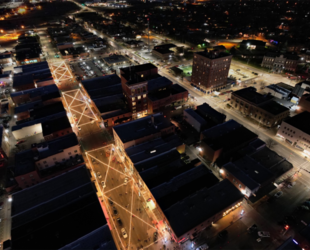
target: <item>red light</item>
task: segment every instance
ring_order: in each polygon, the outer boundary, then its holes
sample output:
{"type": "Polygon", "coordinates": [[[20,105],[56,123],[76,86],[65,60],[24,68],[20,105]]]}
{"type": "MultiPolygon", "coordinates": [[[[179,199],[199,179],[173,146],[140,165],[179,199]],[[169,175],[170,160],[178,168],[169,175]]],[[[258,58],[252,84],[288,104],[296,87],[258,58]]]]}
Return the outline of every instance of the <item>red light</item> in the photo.
{"type": "Polygon", "coordinates": [[[289,228],[289,226],[287,224],[285,227],[285,230],[288,230],[289,228]]]}

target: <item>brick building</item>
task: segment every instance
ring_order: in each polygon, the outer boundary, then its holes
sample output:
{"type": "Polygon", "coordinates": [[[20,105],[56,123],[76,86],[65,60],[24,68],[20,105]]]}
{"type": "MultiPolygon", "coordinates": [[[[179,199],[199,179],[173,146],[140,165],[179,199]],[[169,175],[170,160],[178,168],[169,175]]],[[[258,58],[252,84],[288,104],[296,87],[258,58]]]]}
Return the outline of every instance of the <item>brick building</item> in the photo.
{"type": "Polygon", "coordinates": [[[285,54],[271,53],[267,53],[264,57],[261,66],[269,69],[276,73],[280,73],[284,71],[284,70],[288,71],[295,72],[300,58],[295,54],[285,54]]]}
{"type": "Polygon", "coordinates": [[[191,83],[196,87],[208,92],[221,89],[227,86],[227,79],[229,72],[230,65],[231,63],[232,55],[224,52],[220,52],[216,50],[211,51],[197,52],[194,54],[193,65],[191,83]]]}
{"type": "Polygon", "coordinates": [[[147,100],[148,88],[148,81],[162,77],[158,73],[157,67],[150,63],[134,66],[120,69],[122,89],[123,89],[123,93],[127,101],[128,107],[131,112],[134,118],[140,117],[148,113],[148,108],[147,100]]]}
{"type": "Polygon", "coordinates": [[[250,117],[266,127],[271,127],[281,124],[282,120],[289,116],[289,109],[279,104],[273,100],[273,96],[269,95],[270,94],[264,95],[260,94],[256,92],[256,89],[252,87],[249,87],[233,92],[231,96],[231,100],[230,105],[231,103],[232,108],[239,110],[243,114],[250,117]]]}

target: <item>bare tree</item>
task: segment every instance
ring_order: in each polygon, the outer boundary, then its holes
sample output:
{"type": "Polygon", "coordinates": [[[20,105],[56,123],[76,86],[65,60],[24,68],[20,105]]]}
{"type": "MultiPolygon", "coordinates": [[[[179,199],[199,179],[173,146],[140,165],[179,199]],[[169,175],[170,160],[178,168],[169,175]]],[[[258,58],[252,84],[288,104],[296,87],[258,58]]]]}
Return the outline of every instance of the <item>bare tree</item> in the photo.
{"type": "Polygon", "coordinates": [[[270,138],[271,139],[267,139],[266,142],[266,146],[270,149],[274,148],[277,144],[277,142],[270,138]]]}

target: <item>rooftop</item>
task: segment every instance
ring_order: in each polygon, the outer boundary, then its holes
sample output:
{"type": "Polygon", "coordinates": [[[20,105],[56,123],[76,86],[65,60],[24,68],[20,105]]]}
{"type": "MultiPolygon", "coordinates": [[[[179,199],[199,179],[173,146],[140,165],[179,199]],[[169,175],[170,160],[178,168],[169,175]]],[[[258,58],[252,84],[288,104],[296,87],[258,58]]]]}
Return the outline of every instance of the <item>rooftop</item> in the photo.
{"type": "Polygon", "coordinates": [[[168,78],[164,77],[157,77],[159,78],[152,79],[148,81],[147,88],[149,93],[155,90],[159,90],[159,89],[167,87],[173,84],[168,78]]]}
{"type": "MultiPolygon", "coordinates": [[[[258,106],[262,109],[274,115],[276,115],[280,114],[284,112],[288,112],[289,110],[288,108],[274,101],[269,101],[271,102],[264,103],[258,106]]],[[[289,113],[288,114],[289,116],[289,113]]]]}
{"type": "Polygon", "coordinates": [[[215,59],[224,57],[231,56],[231,54],[224,52],[220,52],[216,50],[210,50],[212,51],[207,52],[209,51],[196,52],[195,54],[197,54],[210,59],[215,59]]]}
{"type": "MultiPolygon", "coordinates": [[[[231,131],[227,131],[227,133],[219,136],[210,138],[211,137],[207,137],[202,141],[214,150],[223,149],[223,151],[227,151],[252,140],[256,139],[258,136],[254,133],[246,128],[242,126],[240,127],[235,129],[231,131]]],[[[203,133],[205,136],[205,131],[203,133]]],[[[212,131],[212,127],[210,130],[212,131]]]]}
{"type": "Polygon", "coordinates": [[[43,136],[49,135],[53,133],[64,129],[71,128],[71,125],[66,115],[62,116],[62,117],[51,120],[46,121],[41,124],[42,128],[43,136]]]}
{"type": "Polygon", "coordinates": [[[107,224],[103,226],[102,226],[86,235],[69,244],[65,246],[60,248],[59,250],[75,250],[78,245],[79,249],[86,249],[107,250],[117,250],[112,236],[108,225],[107,224]]]}
{"type": "Polygon", "coordinates": [[[203,126],[205,126],[207,123],[199,114],[195,112],[196,111],[190,108],[189,109],[185,109],[184,112],[185,112],[191,116],[196,120],[203,126]]]}
{"type": "Polygon", "coordinates": [[[202,105],[197,106],[196,111],[200,115],[205,118],[207,118],[217,123],[221,123],[225,121],[226,117],[227,116],[219,112],[214,109],[209,105],[207,103],[203,103],[202,105]]]}
{"type": "Polygon", "coordinates": [[[75,133],[69,133],[58,138],[42,143],[36,144],[36,148],[38,149],[39,153],[38,157],[40,158],[38,159],[43,159],[61,152],[65,149],[75,146],[79,144],[77,137],[75,133]]]}
{"type": "Polygon", "coordinates": [[[34,83],[35,81],[46,80],[44,79],[48,80],[52,79],[52,75],[49,69],[39,69],[41,70],[31,71],[33,72],[21,73],[15,74],[13,77],[13,87],[17,87],[22,85],[34,83]]]}
{"type": "Polygon", "coordinates": [[[94,101],[100,113],[103,114],[108,112],[117,110],[122,109],[124,109],[126,106],[122,92],[121,94],[108,96],[100,98],[95,99],[94,101]]]}
{"type": "Polygon", "coordinates": [[[227,134],[236,129],[241,127],[243,126],[234,120],[230,120],[224,123],[220,124],[219,124],[202,132],[203,136],[207,138],[212,138],[214,139],[223,135],[227,134]]]}
{"type": "Polygon", "coordinates": [[[242,193],[228,180],[224,180],[218,183],[212,183],[213,185],[207,185],[196,190],[189,195],[184,195],[175,203],[170,207],[164,210],[164,213],[177,236],[180,236],[187,232],[209,218],[211,218],[220,211],[225,209],[243,198],[242,193]]]}
{"type": "Polygon", "coordinates": [[[269,95],[271,94],[263,95],[261,94],[256,92],[256,89],[253,87],[248,87],[243,89],[235,91],[231,94],[234,96],[237,96],[247,100],[248,101],[256,105],[260,105],[273,99],[273,96],[269,95]]]}
{"type": "Polygon", "coordinates": [[[285,124],[286,123],[300,130],[305,133],[310,135],[310,128],[309,123],[310,125],[310,113],[306,111],[292,117],[285,120],[285,124]]]}
{"type": "Polygon", "coordinates": [[[280,156],[275,152],[271,150],[267,147],[263,147],[263,148],[252,153],[248,155],[257,162],[261,164],[275,175],[275,177],[279,177],[280,176],[288,171],[293,168],[293,165],[284,158],[285,157],[280,156]]]}
{"type": "Polygon", "coordinates": [[[25,73],[36,72],[34,71],[45,69],[49,69],[49,65],[48,65],[47,61],[43,61],[45,62],[40,62],[32,64],[25,65],[14,67],[14,73],[21,73],[19,72],[25,73]]]}
{"type": "Polygon", "coordinates": [[[148,170],[149,169],[154,167],[155,166],[167,166],[173,162],[180,159],[180,155],[178,151],[175,149],[173,149],[167,152],[163,152],[160,156],[161,157],[149,158],[147,159],[138,163],[136,163],[135,167],[137,171],[141,174],[148,170]]]}
{"type": "Polygon", "coordinates": [[[163,129],[172,126],[171,122],[161,114],[159,113],[158,113],[151,116],[144,117],[137,120],[131,121],[130,122],[113,127],[114,130],[117,134],[123,143],[124,143],[144,137],[153,134],[158,133],[163,129]],[[154,122],[152,122],[152,121],[152,116],[154,120],[154,122]]]}
{"type": "Polygon", "coordinates": [[[183,143],[179,138],[177,135],[171,135],[171,136],[164,138],[159,138],[140,144],[139,145],[130,147],[125,150],[128,156],[134,164],[144,161],[148,159],[159,157],[164,153],[176,148],[177,147],[181,145],[183,145],[183,143]]]}
{"type": "Polygon", "coordinates": [[[246,155],[240,159],[232,163],[229,163],[223,166],[230,171],[230,169],[234,175],[234,173],[238,174],[237,178],[250,188],[254,189],[259,185],[257,184],[262,185],[273,178],[274,174],[258,162],[246,155]]]}
{"type": "Polygon", "coordinates": [[[108,113],[101,116],[103,120],[118,116],[120,116],[127,113],[128,113],[132,112],[126,109],[121,109],[123,110],[118,110],[111,112],[108,113]]]}
{"type": "Polygon", "coordinates": [[[292,92],[291,91],[278,85],[279,84],[272,84],[267,86],[266,87],[266,88],[274,90],[274,91],[284,95],[288,95],[292,92]]]}
{"type": "Polygon", "coordinates": [[[170,182],[174,177],[179,175],[195,167],[193,164],[184,164],[180,158],[180,157],[170,162],[158,164],[156,164],[148,169],[147,169],[140,173],[140,175],[145,183],[148,187],[150,189],[154,188],[157,186],[161,185],[161,184],[170,182]]]}
{"type": "Polygon", "coordinates": [[[187,197],[195,194],[199,190],[205,188],[209,188],[218,183],[219,181],[213,174],[210,170],[208,170],[205,165],[200,165],[194,168],[193,168],[188,171],[182,173],[182,174],[175,176],[168,182],[166,182],[150,190],[163,211],[169,208],[175,204],[181,201],[187,197]]]}
{"type": "Polygon", "coordinates": [[[33,98],[38,96],[42,97],[45,96],[49,96],[49,94],[54,93],[58,93],[59,97],[60,97],[59,89],[58,88],[56,84],[52,84],[50,85],[44,86],[42,87],[25,90],[11,93],[11,97],[14,97],[22,95],[29,95],[30,98],[33,98]]]}
{"type": "Polygon", "coordinates": [[[12,249],[58,249],[81,238],[106,224],[106,221],[97,197],[95,189],[90,179],[89,172],[84,165],[54,178],[18,192],[13,195],[12,210],[12,249]]]}
{"type": "Polygon", "coordinates": [[[163,48],[157,48],[155,46],[153,50],[161,54],[162,54],[175,53],[169,49],[163,48]]]}

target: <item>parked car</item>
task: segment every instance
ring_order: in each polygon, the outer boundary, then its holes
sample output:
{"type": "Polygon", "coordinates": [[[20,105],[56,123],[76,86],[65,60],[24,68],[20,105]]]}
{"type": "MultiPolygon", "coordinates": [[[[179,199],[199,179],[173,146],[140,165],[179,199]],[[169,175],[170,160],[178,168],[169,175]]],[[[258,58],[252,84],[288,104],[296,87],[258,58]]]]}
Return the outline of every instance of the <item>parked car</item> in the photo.
{"type": "Polygon", "coordinates": [[[274,197],[279,198],[281,196],[282,196],[283,193],[284,192],[281,191],[277,192],[274,196],[274,197]]]}
{"type": "Polygon", "coordinates": [[[101,181],[101,184],[104,189],[106,186],[104,181],[101,181]]]}
{"type": "Polygon", "coordinates": [[[158,232],[156,232],[158,231],[154,232],[153,236],[154,240],[154,242],[156,242],[158,238],[158,232]]]}
{"type": "Polygon", "coordinates": [[[128,181],[128,177],[125,177],[124,182],[127,186],[128,181]]]}
{"type": "Polygon", "coordinates": [[[270,233],[267,231],[258,231],[258,236],[263,237],[270,237],[270,233]]]}
{"type": "Polygon", "coordinates": [[[111,205],[115,204],[114,203],[111,197],[109,197],[108,200],[110,204],[111,205]]]}
{"type": "Polygon", "coordinates": [[[121,232],[124,239],[125,237],[125,240],[128,236],[125,229],[123,228],[122,227],[121,232]]]}
{"type": "Polygon", "coordinates": [[[98,178],[102,178],[102,176],[100,172],[97,172],[97,176],[98,178]]]}
{"type": "Polygon", "coordinates": [[[114,206],[113,209],[113,214],[116,215],[118,214],[118,212],[116,208],[114,206]]]}
{"type": "Polygon", "coordinates": [[[223,238],[227,236],[228,235],[228,231],[226,230],[221,231],[218,235],[218,237],[223,238]]]}
{"type": "Polygon", "coordinates": [[[289,188],[293,188],[291,187],[295,186],[296,182],[289,182],[287,186],[289,188]]]}
{"type": "Polygon", "coordinates": [[[120,218],[118,218],[116,219],[118,224],[121,226],[123,225],[123,224],[120,218]]]}
{"type": "Polygon", "coordinates": [[[247,231],[249,231],[251,233],[257,231],[258,228],[256,224],[253,224],[252,226],[247,229],[247,231]]]}

